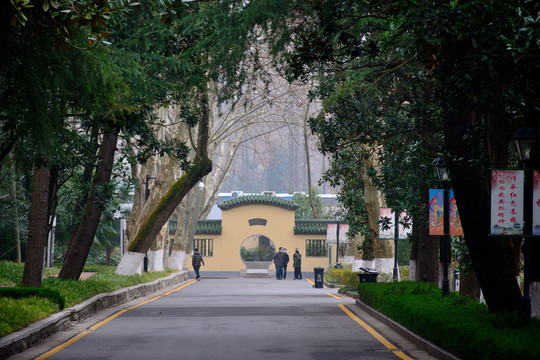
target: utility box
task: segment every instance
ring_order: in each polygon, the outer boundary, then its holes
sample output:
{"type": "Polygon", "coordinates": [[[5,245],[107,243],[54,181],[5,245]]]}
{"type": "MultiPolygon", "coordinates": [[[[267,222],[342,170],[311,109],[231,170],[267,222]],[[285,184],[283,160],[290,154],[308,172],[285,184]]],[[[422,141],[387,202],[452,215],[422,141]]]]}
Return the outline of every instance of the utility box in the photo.
{"type": "Polygon", "coordinates": [[[314,268],[315,276],[314,283],[315,283],[314,287],[317,288],[323,288],[324,276],[324,268],[322,267],[316,267],[314,268]]]}
{"type": "Polygon", "coordinates": [[[360,283],[369,282],[377,282],[377,278],[379,274],[375,269],[369,268],[360,268],[361,272],[359,273],[358,274],[360,283]]]}

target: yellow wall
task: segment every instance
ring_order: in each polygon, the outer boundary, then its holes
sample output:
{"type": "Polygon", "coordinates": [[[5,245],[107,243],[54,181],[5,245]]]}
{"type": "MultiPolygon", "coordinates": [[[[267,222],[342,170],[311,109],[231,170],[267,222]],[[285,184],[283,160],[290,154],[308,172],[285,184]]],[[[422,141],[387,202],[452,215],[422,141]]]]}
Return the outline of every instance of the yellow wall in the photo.
{"type": "MultiPolygon", "coordinates": [[[[243,241],[253,235],[264,235],[271,240],[276,249],[283,247],[287,248],[290,259],[288,270],[292,271],[294,250],[298,247],[302,256],[302,271],[312,271],[315,266],[327,267],[329,262],[328,256],[324,257],[306,257],[305,252],[306,239],[326,239],[326,235],[294,235],[295,220],[294,211],[273,205],[249,204],[222,211],[222,235],[211,235],[197,234],[194,239],[213,239],[213,257],[204,257],[205,266],[200,269],[206,271],[241,271],[246,268],[241,259],[240,251],[243,241]],[[267,219],[266,225],[250,225],[249,220],[254,218],[267,219]]],[[[191,259],[185,265],[191,270],[191,259]]],[[[331,262],[335,262],[335,251],[331,262]]],[[[274,269],[273,263],[269,269],[274,269]]]]}

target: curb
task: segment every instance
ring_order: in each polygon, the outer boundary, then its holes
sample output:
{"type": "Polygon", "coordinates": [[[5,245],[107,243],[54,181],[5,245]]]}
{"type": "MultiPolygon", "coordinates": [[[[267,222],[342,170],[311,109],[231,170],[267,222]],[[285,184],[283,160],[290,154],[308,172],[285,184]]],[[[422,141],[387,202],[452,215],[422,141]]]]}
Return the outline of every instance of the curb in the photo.
{"type": "Polygon", "coordinates": [[[151,282],[117,290],[113,292],[96,295],[72,307],[63,310],[50,316],[47,318],[34,323],[21,330],[0,338],[0,359],[5,359],[10,356],[23,352],[41,342],[48,337],[55,333],[66,330],[79,321],[89,317],[101,310],[125,303],[135,299],[179,283],[188,279],[188,273],[184,271],[172,274],[165,278],[155,280],[151,282]]]}
{"type": "Polygon", "coordinates": [[[422,338],[401,325],[395,322],[383,314],[375,310],[358,299],[356,299],[356,305],[373,317],[391,328],[409,341],[413,343],[421,349],[425,351],[429,354],[443,360],[459,360],[459,358],[441,348],[429,341],[422,338]]]}

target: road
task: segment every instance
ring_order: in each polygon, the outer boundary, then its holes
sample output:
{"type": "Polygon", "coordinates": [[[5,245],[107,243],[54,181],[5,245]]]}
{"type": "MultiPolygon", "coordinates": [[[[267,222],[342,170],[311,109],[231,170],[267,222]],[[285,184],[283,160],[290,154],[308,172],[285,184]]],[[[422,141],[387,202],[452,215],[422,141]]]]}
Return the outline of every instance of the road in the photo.
{"type": "Polygon", "coordinates": [[[309,280],[283,280],[252,278],[230,278],[226,279],[204,279],[198,282],[190,281],[145,298],[141,298],[127,304],[107,310],[74,326],[71,330],[54,335],[44,343],[17,356],[13,359],[181,359],[251,359],[258,360],[291,359],[340,360],[351,359],[428,360],[435,359],[405,340],[385,326],[359,310],[353,299],[338,294],[336,289],[315,289],[309,280]]]}

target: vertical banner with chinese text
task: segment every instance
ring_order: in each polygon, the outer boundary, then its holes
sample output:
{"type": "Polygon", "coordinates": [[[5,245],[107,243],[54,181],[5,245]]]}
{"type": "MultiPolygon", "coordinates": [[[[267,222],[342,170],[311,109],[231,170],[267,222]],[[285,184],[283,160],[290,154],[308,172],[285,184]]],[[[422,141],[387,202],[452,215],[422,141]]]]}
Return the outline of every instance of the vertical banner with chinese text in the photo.
{"type": "MultiPolygon", "coordinates": [[[[444,235],[444,189],[429,189],[429,235],[444,235]]],[[[449,206],[450,214],[449,223],[450,227],[449,231],[449,235],[458,236],[462,236],[464,235],[459,213],[455,199],[454,191],[450,189],[449,192],[449,206]]]]}
{"type": "Polygon", "coordinates": [[[327,244],[334,244],[336,243],[337,235],[337,224],[327,224],[327,241],[326,239],[327,244]]]}
{"type": "Polygon", "coordinates": [[[540,172],[534,170],[533,175],[533,224],[532,235],[536,236],[540,235],[540,172]]]}
{"type": "Polygon", "coordinates": [[[443,189],[429,189],[429,235],[444,235],[444,214],[443,193],[443,189]]]}
{"type": "Polygon", "coordinates": [[[523,234],[523,212],[524,190],[524,174],[523,170],[492,170],[491,175],[491,228],[490,233],[493,235],[519,235],[523,234]]]}
{"type": "MultiPolygon", "coordinates": [[[[379,208],[379,239],[395,239],[395,214],[391,208],[379,208]]],[[[412,232],[412,222],[409,215],[404,210],[400,215],[398,227],[399,232],[398,236],[400,240],[407,239],[408,235],[412,232]]]]}
{"type": "Polygon", "coordinates": [[[449,191],[450,209],[449,207],[450,213],[450,235],[457,236],[463,236],[464,234],[456,202],[453,189],[449,191]]]}
{"type": "Polygon", "coordinates": [[[340,244],[345,244],[349,242],[348,235],[347,237],[347,233],[349,230],[349,225],[347,224],[340,224],[339,227],[339,240],[340,244]]]}
{"type": "Polygon", "coordinates": [[[394,239],[394,213],[391,208],[379,208],[379,239],[394,239]]]}

